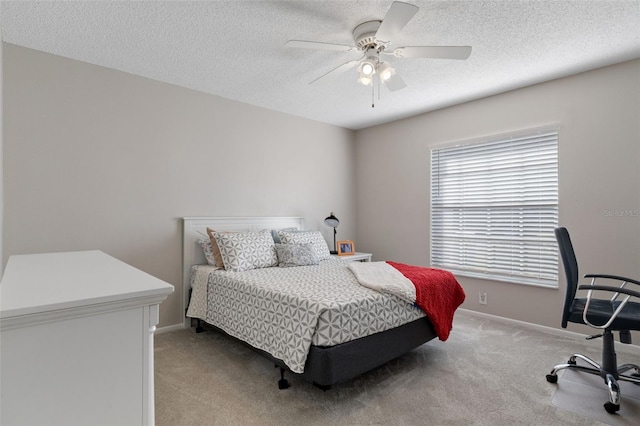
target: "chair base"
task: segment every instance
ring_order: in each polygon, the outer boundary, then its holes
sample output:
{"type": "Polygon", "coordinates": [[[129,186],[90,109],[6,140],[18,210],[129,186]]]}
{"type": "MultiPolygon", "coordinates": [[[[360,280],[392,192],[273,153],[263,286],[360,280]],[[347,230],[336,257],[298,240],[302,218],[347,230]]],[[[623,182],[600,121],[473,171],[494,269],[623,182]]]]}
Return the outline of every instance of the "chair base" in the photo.
{"type": "Polygon", "coordinates": [[[625,364],[618,367],[614,371],[609,371],[590,358],[580,354],[573,354],[565,364],[556,365],[546,377],[548,383],[557,383],[558,379],[557,374],[560,370],[567,369],[577,370],[602,377],[609,390],[609,401],[604,404],[605,409],[608,413],[615,414],[620,408],[620,400],[621,398],[618,380],[630,382],[640,385],[640,366],[632,364],[625,364]],[[576,358],[586,362],[589,366],[577,365],[576,358]],[[630,370],[635,370],[635,373],[627,374],[630,370]]]}

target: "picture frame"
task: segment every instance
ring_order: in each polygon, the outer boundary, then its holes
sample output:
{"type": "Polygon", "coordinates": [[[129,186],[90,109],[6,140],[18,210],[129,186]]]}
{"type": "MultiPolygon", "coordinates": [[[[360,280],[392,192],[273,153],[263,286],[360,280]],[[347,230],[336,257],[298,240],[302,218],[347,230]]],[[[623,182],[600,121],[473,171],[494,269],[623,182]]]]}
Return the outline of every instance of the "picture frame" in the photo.
{"type": "Polygon", "coordinates": [[[349,240],[343,240],[337,242],[337,251],[339,256],[355,255],[355,246],[353,241],[349,240]]]}

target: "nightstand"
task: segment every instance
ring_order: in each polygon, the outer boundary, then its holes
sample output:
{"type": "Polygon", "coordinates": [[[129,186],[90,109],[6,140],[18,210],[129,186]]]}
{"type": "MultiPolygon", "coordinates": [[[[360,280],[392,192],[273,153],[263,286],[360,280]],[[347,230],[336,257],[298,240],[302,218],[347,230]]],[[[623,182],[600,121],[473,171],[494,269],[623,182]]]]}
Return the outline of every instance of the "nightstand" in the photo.
{"type": "Polygon", "coordinates": [[[346,255],[340,256],[336,255],[332,255],[332,257],[339,258],[349,262],[354,261],[367,262],[371,262],[372,256],[372,254],[370,253],[355,252],[353,255],[346,255]]]}

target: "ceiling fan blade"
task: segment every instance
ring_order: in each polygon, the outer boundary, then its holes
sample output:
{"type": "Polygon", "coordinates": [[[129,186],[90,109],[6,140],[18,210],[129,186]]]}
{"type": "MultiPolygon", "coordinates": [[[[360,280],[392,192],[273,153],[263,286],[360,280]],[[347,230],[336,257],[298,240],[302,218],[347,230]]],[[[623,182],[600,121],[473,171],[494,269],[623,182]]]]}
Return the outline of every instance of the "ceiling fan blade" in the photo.
{"type": "Polygon", "coordinates": [[[356,50],[356,46],[351,46],[338,44],[319,42],[299,40],[290,40],[285,43],[285,46],[290,47],[302,48],[315,49],[327,50],[338,51],[349,51],[356,50]]]}
{"type": "Polygon", "coordinates": [[[336,67],[324,74],[309,83],[311,85],[316,84],[320,82],[324,83],[332,80],[336,77],[351,69],[357,65],[361,60],[353,60],[340,65],[336,67]]]}
{"type": "Polygon", "coordinates": [[[472,48],[469,46],[411,46],[409,47],[398,47],[393,52],[394,56],[401,58],[426,58],[449,59],[465,60],[470,56],[472,48]]]}
{"type": "Polygon", "coordinates": [[[406,87],[406,84],[402,78],[396,73],[397,74],[392,75],[388,80],[384,81],[383,82],[386,87],[391,91],[396,91],[402,89],[406,87]]]}
{"type": "Polygon", "coordinates": [[[382,42],[389,42],[408,23],[419,10],[417,6],[397,1],[394,1],[389,9],[375,35],[376,39],[382,42]]]}

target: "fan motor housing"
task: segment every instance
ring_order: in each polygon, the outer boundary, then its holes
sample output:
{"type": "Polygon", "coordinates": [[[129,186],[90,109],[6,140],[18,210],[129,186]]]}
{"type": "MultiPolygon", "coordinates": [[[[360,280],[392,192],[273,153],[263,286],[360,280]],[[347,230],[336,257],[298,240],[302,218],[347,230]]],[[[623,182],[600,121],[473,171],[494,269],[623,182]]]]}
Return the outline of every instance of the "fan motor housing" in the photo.
{"type": "Polygon", "coordinates": [[[366,50],[372,47],[378,49],[381,45],[375,37],[377,31],[381,24],[381,21],[375,21],[368,21],[358,25],[353,31],[353,37],[355,42],[357,46],[360,50],[366,50]]]}

